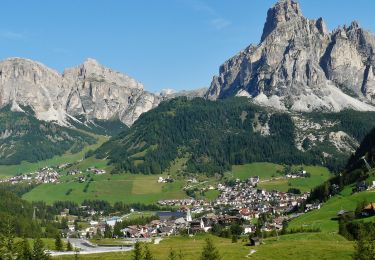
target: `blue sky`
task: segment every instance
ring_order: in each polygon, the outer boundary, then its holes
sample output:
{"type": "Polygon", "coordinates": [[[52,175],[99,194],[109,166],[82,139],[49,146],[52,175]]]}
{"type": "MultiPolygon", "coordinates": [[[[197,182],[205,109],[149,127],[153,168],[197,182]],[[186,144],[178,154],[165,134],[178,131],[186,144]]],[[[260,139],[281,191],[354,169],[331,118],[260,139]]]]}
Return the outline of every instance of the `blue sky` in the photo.
{"type": "MultiPolygon", "coordinates": [[[[259,43],[268,8],[277,0],[123,0],[2,0],[0,15],[0,59],[17,56],[37,60],[61,72],[64,68],[78,65],[88,57],[94,58],[104,65],[125,73],[144,83],[147,90],[156,91],[164,88],[187,89],[209,86],[213,75],[217,74],[220,64],[251,43],[259,43]]],[[[375,7],[375,0],[300,0],[303,12],[309,18],[314,19],[322,16],[330,29],[358,20],[362,26],[371,31],[375,32],[375,22],[373,18],[375,7]]]]}

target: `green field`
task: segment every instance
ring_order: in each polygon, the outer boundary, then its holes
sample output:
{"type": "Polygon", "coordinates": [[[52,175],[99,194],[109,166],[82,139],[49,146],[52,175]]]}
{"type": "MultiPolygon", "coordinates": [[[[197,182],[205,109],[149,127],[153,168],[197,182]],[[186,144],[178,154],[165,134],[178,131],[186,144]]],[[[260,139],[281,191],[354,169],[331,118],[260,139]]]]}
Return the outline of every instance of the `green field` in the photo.
{"type": "MultiPolygon", "coordinates": [[[[227,239],[210,236],[213,240],[221,255],[223,260],[246,259],[254,259],[258,260],[273,259],[336,259],[340,260],[351,259],[351,255],[353,251],[353,243],[346,240],[335,234],[330,234],[311,233],[307,234],[297,234],[281,236],[279,240],[275,238],[266,239],[265,244],[255,247],[246,246],[247,238],[245,243],[241,240],[237,243],[232,243],[230,239],[227,239]],[[256,250],[256,252],[250,256],[248,256],[251,250],[256,250]]],[[[166,260],[171,247],[178,252],[181,250],[185,260],[194,260],[199,259],[205,238],[210,235],[199,235],[190,238],[186,237],[179,237],[167,238],[158,245],[148,245],[156,260],[166,260]]],[[[86,255],[81,255],[80,259],[131,259],[131,252],[125,253],[114,253],[86,255]]],[[[57,257],[54,259],[74,259],[74,256],[64,256],[62,257],[57,257]]]]}
{"type": "Polygon", "coordinates": [[[93,150],[97,148],[101,145],[108,140],[108,137],[90,134],[98,139],[97,143],[86,147],[80,152],[72,154],[73,153],[68,152],[61,156],[54,156],[53,158],[33,163],[23,161],[20,165],[0,165],[0,178],[3,178],[16,175],[20,173],[27,173],[35,171],[43,167],[50,166],[54,166],[65,163],[70,163],[75,162],[84,158],[84,156],[89,150],[93,150]]]}
{"type": "Polygon", "coordinates": [[[255,163],[240,165],[236,165],[232,166],[232,168],[231,172],[227,173],[227,175],[241,180],[245,180],[250,177],[255,176],[260,176],[261,179],[270,179],[273,177],[281,176],[279,172],[277,172],[283,170],[283,166],[277,164],[269,163],[264,163],[260,162],[262,163],[255,163]]]}
{"type": "Polygon", "coordinates": [[[29,201],[35,201],[42,200],[49,204],[59,200],[68,200],[80,203],[86,199],[96,199],[109,201],[111,203],[119,201],[127,203],[137,203],[135,202],[150,204],[162,199],[173,199],[185,198],[186,194],[182,190],[182,182],[178,181],[168,184],[161,184],[157,183],[158,176],[154,175],[130,174],[117,174],[113,175],[107,174],[93,176],[94,181],[90,183],[87,192],[83,192],[87,182],[79,183],[73,180],[73,177],[68,177],[62,178],[63,182],[59,184],[44,184],[38,186],[22,197],[29,201]],[[69,189],[73,189],[68,196],[66,194],[69,189]]]}
{"type": "Polygon", "coordinates": [[[366,199],[369,202],[375,202],[375,191],[368,191],[352,194],[351,193],[351,187],[347,187],[338,195],[332,198],[322,205],[321,209],[312,211],[305,214],[301,216],[290,222],[289,228],[308,227],[321,228],[322,231],[327,232],[338,232],[338,221],[333,219],[337,218],[337,213],[341,210],[354,211],[358,203],[366,199]]]}
{"type": "MultiPolygon", "coordinates": [[[[253,176],[260,176],[260,182],[258,187],[268,190],[277,190],[286,192],[290,188],[297,188],[304,192],[309,191],[313,188],[317,186],[330,178],[330,173],[328,169],[324,167],[316,166],[303,166],[304,170],[305,170],[311,174],[311,178],[305,178],[289,179],[283,178],[281,171],[283,170],[283,166],[281,165],[270,163],[251,163],[253,164],[237,165],[233,166],[231,172],[226,173],[226,176],[242,180],[246,179],[253,176]]],[[[296,168],[301,166],[292,166],[296,168]]]]}
{"type": "Polygon", "coordinates": [[[316,166],[304,166],[304,169],[311,174],[311,177],[307,178],[287,179],[283,178],[283,179],[272,180],[272,179],[266,182],[262,182],[258,186],[264,189],[269,190],[273,190],[273,189],[286,192],[290,188],[297,188],[304,192],[310,191],[313,188],[317,186],[330,178],[330,173],[328,169],[324,167],[316,166]]]}

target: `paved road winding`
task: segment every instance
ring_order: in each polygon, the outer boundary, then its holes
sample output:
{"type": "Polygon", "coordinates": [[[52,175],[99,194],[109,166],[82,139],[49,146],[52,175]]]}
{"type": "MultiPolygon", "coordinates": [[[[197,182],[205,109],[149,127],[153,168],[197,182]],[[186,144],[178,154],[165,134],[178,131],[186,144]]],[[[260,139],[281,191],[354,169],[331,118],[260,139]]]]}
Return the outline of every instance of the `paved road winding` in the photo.
{"type": "MultiPolygon", "coordinates": [[[[79,254],[94,254],[99,253],[118,252],[125,252],[129,251],[133,249],[133,247],[129,246],[99,246],[95,245],[84,239],[75,239],[71,238],[72,239],[69,239],[70,243],[76,248],[79,248],[80,250],[79,254]]],[[[50,252],[51,256],[68,255],[75,254],[75,252],[58,252],[52,251],[50,252]]]]}

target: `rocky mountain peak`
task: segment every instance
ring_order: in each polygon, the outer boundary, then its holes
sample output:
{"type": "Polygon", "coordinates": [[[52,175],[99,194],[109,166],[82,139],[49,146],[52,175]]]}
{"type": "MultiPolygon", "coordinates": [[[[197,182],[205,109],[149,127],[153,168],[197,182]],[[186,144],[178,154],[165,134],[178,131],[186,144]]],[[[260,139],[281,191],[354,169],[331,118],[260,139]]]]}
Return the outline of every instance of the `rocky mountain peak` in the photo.
{"type": "Polygon", "coordinates": [[[279,25],[295,19],[299,19],[304,16],[302,16],[302,12],[299,3],[293,0],[279,0],[273,7],[268,10],[266,22],[263,30],[263,34],[261,38],[262,42],[271,32],[275,30],[279,25]]]}
{"type": "Polygon", "coordinates": [[[115,85],[142,90],[144,89],[144,85],[133,78],[123,73],[118,72],[104,66],[100,64],[97,60],[91,58],[87,58],[82,64],[77,67],[65,69],[63,74],[65,78],[72,80],[78,79],[86,81],[107,82],[115,85]]]}
{"type": "Polygon", "coordinates": [[[354,22],[353,20],[349,28],[350,29],[359,29],[360,27],[360,26],[359,22],[355,20],[354,22]]]}
{"type": "Polygon", "coordinates": [[[360,28],[358,22],[354,22],[348,27],[342,27],[330,33],[323,19],[309,20],[303,16],[298,2],[294,0],[281,0],[269,9],[260,44],[256,45],[251,45],[227,61],[220,67],[219,75],[214,77],[206,96],[210,99],[224,98],[235,95],[248,97],[255,103],[286,111],[339,111],[345,109],[351,109],[363,111],[375,111],[375,37],[369,32],[360,28]]]}
{"type": "Polygon", "coordinates": [[[320,17],[316,22],[316,24],[315,22],[316,27],[321,34],[324,35],[328,35],[329,33],[329,31],[327,26],[324,20],[320,17]]]}
{"type": "Polygon", "coordinates": [[[12,74],[15,77],[22,76],[28,73],[31,77],[31,74],[35,74],[35,76],[48,73],[52,74],[57,77],[58,77],[62,76],[58,72],[48,67],[41,63],[34,61],[30,59],[18,57],[10,57],[3,61],[0,61],[0,67],[2,71],[1,75],[6,76],[11,76],[8,74],[12,74]]]}

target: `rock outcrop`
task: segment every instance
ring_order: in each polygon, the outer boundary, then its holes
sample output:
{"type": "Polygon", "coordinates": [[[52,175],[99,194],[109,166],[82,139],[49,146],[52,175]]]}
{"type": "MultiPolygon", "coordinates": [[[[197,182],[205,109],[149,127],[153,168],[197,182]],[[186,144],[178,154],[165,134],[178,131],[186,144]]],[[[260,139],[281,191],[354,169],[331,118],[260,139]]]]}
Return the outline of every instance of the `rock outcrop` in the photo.
{"type": "Polygon", "coordinates": [[[361,111],[370,111],[375,110],[375,68],[375,37],[360,27],[357,22],[353,22],[349,27],[343,27],[329,32],[323,19],[309,20],[303,16],[298,2],[291,0],[281,0],[269,9],[260,44],[256,45],[251,45],[223,64],[220,68],[219,75],[214,77],[206,96],[210,99],[220,99],[235,95],[248,97],[258,104],[272,107],[280,110],[303,111],[307,112],[319,110],[330,111],[340,111],[348,108],[361,111]]]}
{"type": "Polygon", "coordinates": [[[84,116],[89,120],[94,118],[105,120],[118,118],[125,124],[129,126],[143,113],[155,107],[163,100],[182,95],[188,95],[203,96],[203,91],[193,92],[185,92],[169,94],[155,94],[145,91],[143,85],[134,79],[124,74],[114,71],[99,64],[96,60],[87,59],[81,66],[65,69],[63,75],[37,62],[21,58],[11,58],[0,62],[0,108],[10,104],[13,111],[22,111],[21,106],[30,106],[38,119],[46,121],[54,121],[62,125],[69,125],[69,120],[74,120],[76,116],[84,116]]]}

